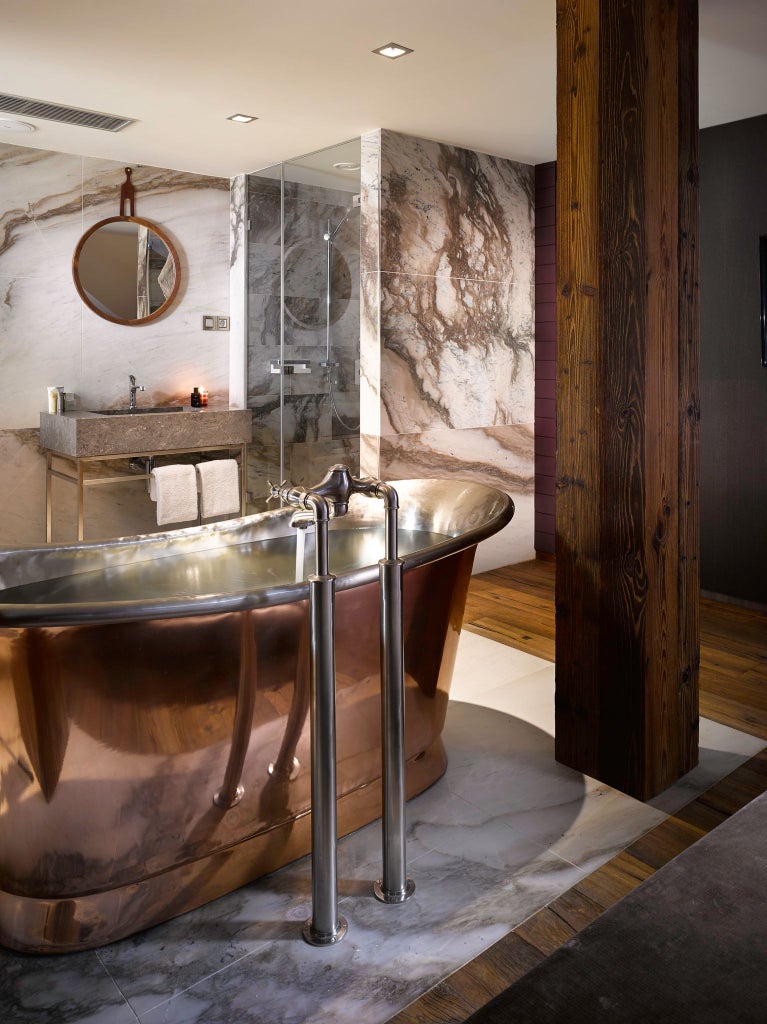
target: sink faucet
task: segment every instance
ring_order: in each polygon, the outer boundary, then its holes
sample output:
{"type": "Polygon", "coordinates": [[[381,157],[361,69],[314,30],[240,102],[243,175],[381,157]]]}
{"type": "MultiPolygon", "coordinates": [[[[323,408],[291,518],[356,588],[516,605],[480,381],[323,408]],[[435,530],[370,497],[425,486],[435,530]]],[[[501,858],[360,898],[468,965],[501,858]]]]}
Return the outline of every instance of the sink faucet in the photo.
{"type": "Polygon", "coordinates": [[[136,392],[139,391],[143,392],[146,388],[142,385],[140,386],[136,384],[135,376],[131,374],[129,377],[130,383],[129,394],[129,409],[131,412],[135,410],[136,406],[136,392]]]}

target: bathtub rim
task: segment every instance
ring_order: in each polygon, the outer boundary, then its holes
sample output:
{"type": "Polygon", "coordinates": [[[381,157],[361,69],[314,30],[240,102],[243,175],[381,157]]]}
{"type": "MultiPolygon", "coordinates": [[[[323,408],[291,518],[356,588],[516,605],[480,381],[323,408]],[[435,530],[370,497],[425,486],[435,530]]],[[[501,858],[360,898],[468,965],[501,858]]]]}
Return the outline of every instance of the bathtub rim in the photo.
{"type": "MultiPolygon", "coordinates": [[[[226,594],[210,594],[173,598],[39,604],[0,602],[0,628],[50,627],[89,625],[229,613],[309,600],[309,584],[307,579],[301,582],[282,583],[226,594]]],[[[482,523],[401,557],[406,571],[449,556],[476,544],[499,531],[511,521],[515,508],[512,498],[499,489],[472,480],[434,478],[394,481],[393,486],[404,493],[418,485],[440,489],[469,487],[477,497],[484,493],[496,503],[482,523]]],[[[289,507],[210,524],[99,542],[4,549],[7,554],[28,555],[30,559],[44,560],[53,555],[84,550],[109,552],[132,546],[137,548],[157,546],[177,538],[201,541],[215,533],[234,533],[255,522],[284,521],[294,513],[289,507]]],[[[335,590],[347,590],[369,583],[378,578],[378,562],[336,574],[335,590]]],[[[345,518],[337,521],[336,529],[355,529],[355,518],[345,518]]]]}

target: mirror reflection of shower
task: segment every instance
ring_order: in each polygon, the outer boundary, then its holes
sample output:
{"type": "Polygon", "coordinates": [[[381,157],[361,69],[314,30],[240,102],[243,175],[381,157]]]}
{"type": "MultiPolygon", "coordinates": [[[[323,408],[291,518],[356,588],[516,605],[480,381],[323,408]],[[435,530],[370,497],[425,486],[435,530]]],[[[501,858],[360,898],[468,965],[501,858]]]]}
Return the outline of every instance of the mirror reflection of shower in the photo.
{"type": "Polygon", "coordinates": [[[346,211],[339,222],[333,227],[329,218],[327,222],[327,229],[323,237],[327,247],[326,265],[326,359],[320,364],[327,369],[328,383],[328,391],[332,412],[346,431],[359,430],[359,421],[352,423],[344,419],[337,406],[334,390],[334,385],[338,383],[334,373],[338,365],[334,356],[333,345],[332,309],[333,287],[333,259],[335,238],[353,214],[358,213],[360,208],[360,194],[355,194],[352,200],[352,204],[346,211]]]}

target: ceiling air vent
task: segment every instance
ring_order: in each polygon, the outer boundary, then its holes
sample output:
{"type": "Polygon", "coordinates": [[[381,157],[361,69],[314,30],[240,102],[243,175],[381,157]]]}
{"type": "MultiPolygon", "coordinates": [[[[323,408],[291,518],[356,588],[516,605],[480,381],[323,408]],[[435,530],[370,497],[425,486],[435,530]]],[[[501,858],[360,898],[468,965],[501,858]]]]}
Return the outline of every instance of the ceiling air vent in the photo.
{"type": "Polygon", "coordinates": [[[135,119],[127,118],[58,105],[29,98],[0,93],[0,111],[7,112],[63,123],[116,132],[135,122],[135,119]]]}

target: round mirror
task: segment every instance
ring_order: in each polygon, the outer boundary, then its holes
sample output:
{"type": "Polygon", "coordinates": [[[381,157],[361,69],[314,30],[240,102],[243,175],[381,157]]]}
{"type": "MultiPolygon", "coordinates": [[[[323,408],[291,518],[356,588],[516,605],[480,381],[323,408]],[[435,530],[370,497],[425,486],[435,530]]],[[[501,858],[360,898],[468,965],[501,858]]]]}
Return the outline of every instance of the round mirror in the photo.
{"type": "Polygon", "coordinates": [[[98,222],[81,237],[73,258],[73,279],[78,292],[85,303],[94,313],[109,321],[125,325],[135,325],[149,322],[167,310],[177,293],[180,282],[180,267],[178,255],[170,240],[152,223],[133,216],[116,216],[98,222]]]}

